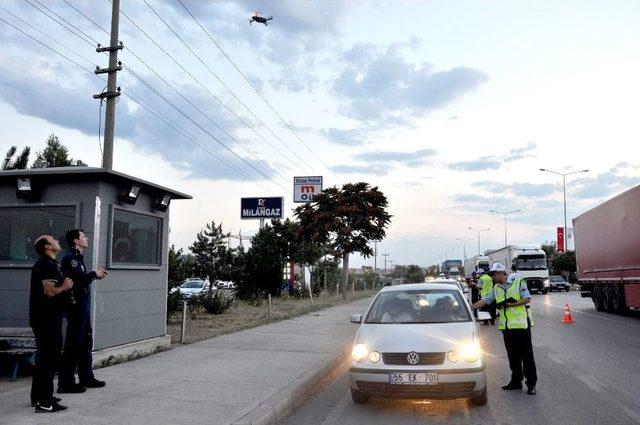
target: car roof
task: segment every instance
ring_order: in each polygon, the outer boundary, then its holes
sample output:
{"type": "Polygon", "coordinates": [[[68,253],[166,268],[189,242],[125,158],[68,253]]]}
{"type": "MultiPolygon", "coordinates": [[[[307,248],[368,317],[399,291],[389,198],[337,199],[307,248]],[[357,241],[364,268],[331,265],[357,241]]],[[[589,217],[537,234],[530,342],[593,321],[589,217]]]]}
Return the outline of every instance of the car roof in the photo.
{"type": "Polygon", "coordinates": [[[388,286],[383,288],[380,292],[398,292],[416,290],[448,290],[455,289],[459,290],[459,288],[456,284],[452,289],[452,283],[457,283],[451,280],[445,283],[441,282],[431,281],[428,283],[406,284],[394,286],[388,286]]]}

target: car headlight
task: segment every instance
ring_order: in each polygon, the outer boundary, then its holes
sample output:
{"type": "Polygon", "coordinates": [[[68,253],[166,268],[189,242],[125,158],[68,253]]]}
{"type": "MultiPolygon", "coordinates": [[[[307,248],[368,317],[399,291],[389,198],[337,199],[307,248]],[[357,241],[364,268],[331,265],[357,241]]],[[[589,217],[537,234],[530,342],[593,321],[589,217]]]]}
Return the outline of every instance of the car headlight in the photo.
{"type": "Polygon", "coordinates": [[[550,285],[549,279],[545,279],[543,282],[543,284],[545,287],[549,287],[550,285]]]}
{"type": "Polygon", "coordinates": [[[361,362],[365,361],[369,353],[369,351],[366,345],[364,344],[357,344],[353,347],[352,352],[352,357],[353,361],[357,362],[361,362]]]}
{"type": "Polygon", "coordinates": [[[380,353],[376,351],[372,351],[369,355],[369,359],[372,363],[376,363],[380,361],[381,355],[380,353]]]}
{"type": "Polygon", "coordinates": [[[460,356],[459,355],[457,351],[453,350],[447,353],[447,357],[449,361],[454,363],[458,361],[460,356]]]}
{"type": "Polygon", "coordinates": [[[460,347],[460,354],[463,359],[467,362],[473,362],[477,361],[480,357],[481,353],[479,342],[476,340],[472,342],[464,345],[460,347]]]}

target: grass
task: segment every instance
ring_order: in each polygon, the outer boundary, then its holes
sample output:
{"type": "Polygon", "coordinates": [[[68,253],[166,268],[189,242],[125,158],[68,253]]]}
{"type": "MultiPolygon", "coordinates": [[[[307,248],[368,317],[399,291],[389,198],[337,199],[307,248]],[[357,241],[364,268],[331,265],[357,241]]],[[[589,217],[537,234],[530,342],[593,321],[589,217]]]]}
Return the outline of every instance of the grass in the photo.
{"type": "MultiPolygon", "coordinates": [[[[261,305],[253,305],[244,301],[238,300],[225,313],[218,315],[209,314],[201,308],[192,311],[187,315],[186,340],[187,344],[218,336],[235,332],[269,323],[267,300],[263,301],[261,305]]],[[[313,305],[308,298],[298,299],[287,297],[272,299],[271,322],[288,319],[322,309],[347,303],[375,295],[378,289],[367,291],[358,291],[349,294],[348,300],[344,301],[340,295],[323,295],[313,298],[313,305]]],[[[170,316],[167,326],[167,331],[171,336],[173,345],[181,342],[181,327],[182,313],[178,312],[170,316]]]]}

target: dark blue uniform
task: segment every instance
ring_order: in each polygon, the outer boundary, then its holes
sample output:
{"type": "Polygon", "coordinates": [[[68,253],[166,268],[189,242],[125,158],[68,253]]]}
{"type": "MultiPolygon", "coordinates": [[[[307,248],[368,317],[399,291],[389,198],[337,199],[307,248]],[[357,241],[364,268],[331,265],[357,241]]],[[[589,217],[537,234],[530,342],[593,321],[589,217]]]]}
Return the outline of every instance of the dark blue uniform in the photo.
{"type": "Polygon", "coordinates": [[[61,261],[61,268],[64,276],[72,279],[74,283],[73,292],[76,301],[75,305],[66,308],[67,329],[62,359],[59,372],[59,386],[67,386],[75,383],[75,372],[77,368],[79,384],[85,384],[94,380],[92,368],[92,347],[93,343],[90,313],[91,297],[90,285],[97,276],[95,272],[86,272],[83,255],[78,249],[74,248],[67,252],[61,261]]]}

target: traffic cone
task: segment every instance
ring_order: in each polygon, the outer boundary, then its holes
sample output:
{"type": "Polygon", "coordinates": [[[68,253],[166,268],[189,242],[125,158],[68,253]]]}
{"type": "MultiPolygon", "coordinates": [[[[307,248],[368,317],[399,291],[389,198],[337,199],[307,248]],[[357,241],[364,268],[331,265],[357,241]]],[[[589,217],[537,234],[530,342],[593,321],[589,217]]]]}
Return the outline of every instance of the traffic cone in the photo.
{"type": "Polygon", "coordinates": [[[574,321],[572,318],[568,304],[565,305],[565,310],[564,317],[562,321],[564,323],[573,323],[574,321]]]}

